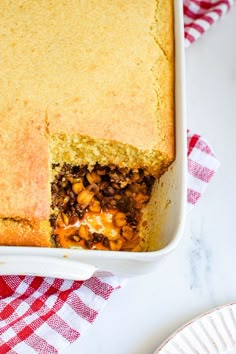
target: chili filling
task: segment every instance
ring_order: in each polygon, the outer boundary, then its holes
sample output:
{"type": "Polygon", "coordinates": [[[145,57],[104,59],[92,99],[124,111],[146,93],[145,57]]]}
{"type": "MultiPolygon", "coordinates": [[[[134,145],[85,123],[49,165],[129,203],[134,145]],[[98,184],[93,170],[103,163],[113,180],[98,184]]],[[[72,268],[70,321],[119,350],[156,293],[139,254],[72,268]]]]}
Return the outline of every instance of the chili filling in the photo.
{"type": "Polygon", "coordinates": [[[52,229],[53,237],[58,247],[80,247],[86,249],[136,251],[140,251],[140,243],[139,230],[142,208],[149,201],[155,178],[149,174],[143,169],[134,170],[126,168],[119,168],[114,165],[102,166],[98,163],[90,169],[88,166],[76,166],[64,163],[64,165],[54,164],[55,175],[53,183],[51,184],[52,198],[52,212],[50,220],[52,229]]]}

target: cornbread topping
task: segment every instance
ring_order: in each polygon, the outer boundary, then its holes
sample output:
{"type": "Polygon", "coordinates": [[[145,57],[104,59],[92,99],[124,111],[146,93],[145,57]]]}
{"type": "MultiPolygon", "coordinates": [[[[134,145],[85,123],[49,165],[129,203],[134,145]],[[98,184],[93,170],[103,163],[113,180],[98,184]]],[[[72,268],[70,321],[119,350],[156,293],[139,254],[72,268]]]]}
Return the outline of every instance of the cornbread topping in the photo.
{"type": "Polygon", "coordinates": [[[0,61],[1,69],[0,92],[0,162],[0,245],[55,247],[78,247],[89,249],[148,251],[154,229],[156,201],[158,182],[151,193],[153,183],[163,174],[175,159],[174,104],[174,45],[173,0],[75,0],[52,1],[44,0],[3,0],[0,7],[0,61]]]}
{"type": "Polygon", "coordinates": [[[153,185],[155,178],[147,173],[143,169],[133,170],[126,168],[119,168],[114,165],[102,166],[97,164],[91,168],[87,166],[75,166],[68,164],[64,164],[61,168],[57,165],[52,166],[56,169],[54,180],[52,184],[52,214],[50,219],[54,238],[58,247],[80,247],[88,249],[139,251],[140,247],[139,225],[141,218],[142,207],[149,201],[153,185]]]}

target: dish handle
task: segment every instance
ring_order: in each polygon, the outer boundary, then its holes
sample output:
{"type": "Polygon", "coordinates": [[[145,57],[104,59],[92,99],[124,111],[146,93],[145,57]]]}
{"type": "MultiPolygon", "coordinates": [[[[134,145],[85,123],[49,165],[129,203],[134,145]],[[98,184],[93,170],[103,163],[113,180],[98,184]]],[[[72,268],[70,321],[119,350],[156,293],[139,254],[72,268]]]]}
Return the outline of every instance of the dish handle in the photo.
{"type": "Polygon", "coordinates": [[[85,280],[89,278],[93,275],[96,270],[95,266],[74,260],[63,258],[39,256],[11,255],[5,255],[7,256],[0,255],[0,275],[22,275],[39,276],[75,280],[85,280]]]}

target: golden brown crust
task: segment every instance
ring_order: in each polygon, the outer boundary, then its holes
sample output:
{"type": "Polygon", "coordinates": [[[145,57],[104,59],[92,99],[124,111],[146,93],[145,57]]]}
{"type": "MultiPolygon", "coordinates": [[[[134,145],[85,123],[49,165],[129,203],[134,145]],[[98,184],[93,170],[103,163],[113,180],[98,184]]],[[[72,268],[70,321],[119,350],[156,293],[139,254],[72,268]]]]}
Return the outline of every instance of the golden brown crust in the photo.
{"type": "Polygon", "coordinates": [[[153,34],[156,42],[162,51],[163,55],[167,60],[157,58],[157,61],[153,68],[153,72],[156,79],[156,84],[158,92],[157,118],[158,128],[161,138],[158,143],[158,149],[165,152],[167,154],[169,161],[173,161],[175,154],[175,137],[174,114],[175,110],[174,103],[174,78],[175,74],[174,69],[174,13],[173,0],[156,0],[155,22],[153,25],[153,34]]]}
{"type": "MultiPolygon", "coordinates": [[[[1,22],[0,37],[2,45],[1,56],[1,76],[10,78],[1,82],[1,92],[6,92],[10,101],[16,97],[29,100],[36,107],[47,111],[50,130],[54,133],[62,132],[69,134],[78,131],[79,134],[101,139],[117,141],[145,150],[158,149],[163,137],[167,137],[164,149],[168,143],[173,145],[173,139],[159,129],[166,118],[159,114],[162,104],[169,106],[168,99],[162,103],[162,85],[173,80],[172,72],[166,71],[164,81],[157,81],[152,69],[157,63],[166,61],[165,50],[169,53],[169,59],[173,66],[173,30],[166,29],[167,15],[171,12],[172,0],[151,1],[147,0],[111,1],[103,0],[99,1],[99,6],[92,1],[41,1],[14,2],[6,1],[0,10],[1,22]],[[155,22],[156,9],[164,15],[157,16],[158,28],[157,34],[151,28],[155,22]],[[160,35],[161,46],[157,44],[160,35]],[[164,33],[163,39],[159,33],[164,33]]],[[[170,116],[173,123],[173,110],[170,116]]],[[[2,101],[7,99],[3,93],[2,101]]],[[[174,92],[167,92],[169,97],[174,92]]]]}
{"type": "Polygon", "coordinates": [[[15,246],[26,246],[49,247],[53,246],[50,235],[50,226],[48,221],[45,221],[30,223],[26,220],[2,219],[0,219],[0,245],[15,246]]]}
{"type": "MultiPolygon", "coordinates": [[[[55,133],[73,134],[79,127],[79,133],[86,136],[129,144],[139,149],[151,151],[159,150],[168,155],[171,161],[174,157],[173,118],[174,114],[173,101],[173,84],[174,80],[173,63],[173,8],[172,1],[139,1],[123,2],[122,13],[119,8],[121,2],[102,2],[104,15],[100,28],[99,14],[95,9],[91,9],[94,21],[97,25],[95,41],[92,26],[88,36],[92,40],[82,45],[82,51],[93,53],[94,45],[96,51],[102,54],[100,60],[88,57],[88,61],[82,65],[78,72],[78,79],[82,81],[77,90],[78,94],[72,94],[69,99],[50,105],[48,114],[50,130],[55,133]],[[112,38],[110,31],[110,14],[114,11],[117,15],[112,20],[112,38]],[[160,37],[161,45],[159,41],[159,36],[162,32],[166,33],[160,37]],[[166,27],[168,13],[170,20],[166,27]],[[154,27],[155,21],[158,21],[158,26],[154,27]],[[107,29],[104,33],[104,25],[107,29]]],[[[77,31],[84,31],[85,23],[81,22],[77,31]]]]}
{"type": "Polygon", "coordinates": [[[49,180],[50,176],[48,143],[46,139],[44,117],[41,112],[30,109],[30,106],[19,105],[9,106],[1,107],[0,116],[0,159],[1,163],[0,174],[0,185],[1,189],[0,198],[0,217],[6,218],[19,218],[31,220],[43,220],[48,219],[50,212],[50,191],[49,180]]]}
{"type": "Polygon", "coordinates": [[[174,52],[174,13],[173,0],[156,0],[155,21],[152,26],[155,33],[155,38],[159,46],[168,60],[173,64],[174,52]]]}

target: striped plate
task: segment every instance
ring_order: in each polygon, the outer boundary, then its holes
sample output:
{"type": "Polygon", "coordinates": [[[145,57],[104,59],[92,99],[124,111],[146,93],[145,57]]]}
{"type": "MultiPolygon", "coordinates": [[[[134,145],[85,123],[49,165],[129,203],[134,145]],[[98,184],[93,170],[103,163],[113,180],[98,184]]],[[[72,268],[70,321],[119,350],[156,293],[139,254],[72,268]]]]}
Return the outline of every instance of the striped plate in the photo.
{"type": "Polygon", "coordinates": [[[236,354],[236,303],[231,303],[217,308],[204,314],[183,326],[172,335],[156,350],[154,354],[215,354],[220,353],[229,354],[236,354]]]}

